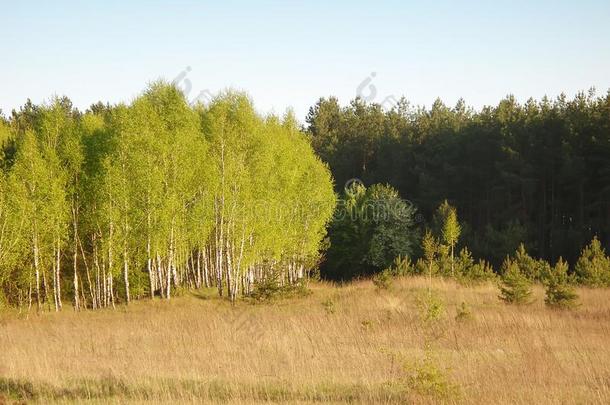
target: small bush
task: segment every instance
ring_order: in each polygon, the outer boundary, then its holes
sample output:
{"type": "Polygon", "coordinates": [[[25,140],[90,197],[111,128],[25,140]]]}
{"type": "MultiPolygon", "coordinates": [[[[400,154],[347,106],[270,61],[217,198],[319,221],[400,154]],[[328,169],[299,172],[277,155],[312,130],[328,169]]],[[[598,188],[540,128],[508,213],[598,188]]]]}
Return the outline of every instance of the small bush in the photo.
{"type": "Polygon", "coordinates": [[[455,320],[459,322],[463,322],[468,321],[474,319],[471,308],[464,302],[462,302],[460,306],[457,309],[455,320]]]}
{"type": "MultiPolygon", "coordinates": [[[[416,263],[413,270],[413,274],[418,275],[429,276],[430,272],[430,264],[426,260],[419,258],[416,263]]],[[[436,260],[431,263],[432,271],[432,276],[436,276],[440,274],[440,269],[439,265],[436,260]]]]}
{"type": "Polygon", "coordinates": [[[456,261],[456,276],[459,283],[467,285],[475,285],[489,280],[493,280],[496,276],[492,266],[484,260],[479,260],[476,264],[471,255],[471,254],[467,248],[463,248],[460,253],[456,261]]]}
{"type": "Polygon", "coordinates": [[[271,299],[277,296],[281,293],[282,288],[280,284],[279,276],[279,272],[271,272],[263,278],[255,282],[253,288],[252,292],[250,293],[250,297],[258,301],[266,301],[271,299]]]}
{"type": "Polygon", "coordinates": [[[378,289],[383,290],[387,290],[391,288],[392,284],[392,273],[390,269],[386,269],[374,275],[372,279],[373,283],[378,289]]]}
{"type": "Polygon", "coordinates": [[[419,311],[420,319],[423,323],[427,325],[437,323],[443,319],[445,312],[445,307],[443,302],[441,298],[436,294],[431,291],[430,292],[421,294],[417,301],[419,311]]]}
{"type": "Polygon", "coordinates": [[[370,320],[366,319],[362,321],[361,322],[361,327],[365,330],[369,330],[372,328],[373,324],[374,323],[370,320]]]}
{"type": "Polygon", "coordinates": [[[470,270],[469,279],[470,280],[476,283],[480,283],[486,281],[493,280],[497,277],[491,264],[481,258],[470,270]]]}
{"type": "Polygon", "coordinates": [[[531,285],[531,281],[526,276],[521,273],[517,264],[509,258],[506,258],[502,266],[502,270],[503,276],[500,287],[500,294],[499,298],[505,302],[511,304],[516,304],[518,305],[531,303],[531,296],[532,292],[531,285]]]}
{"type": "Polygon", "coordinates": [[[250,298],[260,302],[269,301],[278,298],[303,297],[311,294],[311,291],[307,287],[305,279],[300,279],[296,282],[292,284],[282,284],[280,280],[280,272],[273,272],[254,284],[253,290],[250,294],[250,298]]]}
{"type": "Polygon", "coordinates": [[[411,261],[409,257],[397,256],[390,268],[392,275],[397,276],[404,276],[411,275],[415,274],[415,267],[411,261]]]}
{"type": "Polygon", "coordinates": [[[571,309],[576,307],[578,297],[572,285],[570,285],[570,279],[568,275],[568,264],[560,258],[553,269],[552,273],[547,277],[546,284],[546,295],[545,302],[547,306],[560,309],[571,309]]]}
{"type": "Polygon", "coordinates": [[[467,277],[471,270],[474,265],[474,260],[470,252],[467,247],[464,247],[459,253],[455,260],[455,269],[456,275],[458,279],[462,277],[467,277]]]}
{"type": "Polygon", "coordinates": [[[336,310],[336,307],[334,301],[331,299],[329,298],[321,303],[327,313],[330,314],[334,314],[336,310]]]}
{"type": "Polygon", "coordinates": [[[309,289],[307,280],[304,278],[300,278],[295,283],[284,286],[284,297],[305,297],[309,296],[314,293],[309,289]]]}
{"type": "Polygon", "coordinates": [[[432,356],[429,350],[425,351],[424,358],[416,362],[404,364],[403,369],[406,375],[404,380],[408,388],[422,395],[431,396],[444,399],[448,399],[459,395],[459,387],[450,382],[447,370],[441,368],[432,356]]]}

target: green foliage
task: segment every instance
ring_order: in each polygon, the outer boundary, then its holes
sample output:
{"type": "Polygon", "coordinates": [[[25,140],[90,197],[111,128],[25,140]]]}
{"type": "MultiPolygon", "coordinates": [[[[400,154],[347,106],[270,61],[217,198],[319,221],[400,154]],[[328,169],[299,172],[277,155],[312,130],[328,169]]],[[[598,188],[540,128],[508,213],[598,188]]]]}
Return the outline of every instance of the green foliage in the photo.
{"type": "Polygon", "coordinates": [[[475,285],[487,281],[496,279],[496,275],[492,267],[489,263],[482,259],[475,263],[469,250],[466,247],[461,250],[456,262],[456,275],[459,282],[468,285],[475,285]]]}
{"type": "Polygon", "coordinates": [[[497,276],[492,266],[486,261],[482,259],[478,259],[480,260],[472,266],[467,274],[467,279],[474,282],[478,282],[491,280],[495,280],[497,276]]]}
{"type": "Polygon", "coordinates": [[[369,184],[388,183],[417,203],[421,213],[433,213],[439,201],[448,198],[467,222],[462,223],[461,243],[470,247],[475,257],[484,257],[496,267],[523,242],[532,249],[531,254],[546,260],[562,255],[572,262],[576,261],[583,241],[591,237],[591,233],[605,236],[601,243],[607,248],[610,231],[610,218],[607,214],[607,193],[610,177],[610,139],[608,135],[608,110],[610,106],[610,93],[579,92],[572,99],[562,95],[553,100],[546,98],[519,103],[514,96],[508,96],[495,105],[475,110],[466,106],[462,100],[452,107],[437,99],[429,108],[416,107],[404,99],[385,112],[381,105],[355,100],[343,107],[335,98],[322,98],[310,109],[306,126],[316,151],[331,169],[338,188],[356,176],[369,184]]]}
{"type": "Polygon", "coordinates": [[[537,260],[531,257],[527,252],[523,243],[521,243],[517,249],[514,259],[515,263],[519,268],[520,272],[530,280],[540,282],[544,280],[549,268],[549,266],[547,262],[541,259],[537,260]]]}
{"type": "Polygon", "coordinates": [[[594,287],[610,286],[610,257],[606,256],[605,252],[601,245],[600,241],[595,236],[590,244],[583,249],[579,258],[575,266],[575,273],[578,280],[582,284],[594,287]]]}
{"type": "Polygon", "coordinates": [[[454,247],[458,241],[461,231],[461,227],[458,221],[456,211],[453,207],[449,211],[444,223],[443,228],[443,239],[446,244],[454,247]]]}
{"type": "Polygon", "coordinates": [[[399,255],[395,258],[393,263],[389,268],[390,273],[395,276],[405,276],[414,274],[415,269],[414,265],[409,257],[403,257],[399,255]]]}
{"type": "Polygon", "coordinates": [[[413,269],[413,274],[418,275],[424,275],[428,276],[431,270],[431,274],[435,274],[438,273],[436,262],[432,262],[430,263],[426,262],[426,260],[422,258],[419,258],[416,262],[413,269]],[[432,269],[429,268],[432,267],[432,269]]]}
{"type": "Polygon", "coordinates": [[[442,259],[449,258],[449,266],[441,266],[441,268],[449,267],[448,271],[444,271],[445,274],[450,272],[451,277],[455,274],[454,253],[454,249],[459,239],[461,232],[461,227],[458,220],[456,209],[445,200],[437,209],[435,216],[434,221],[438,230],[438,237],[443,243],[439,252],[442,259]]]}
{"type": "Polygon", "coordinates": [[[284,289],[280,282],[280,274],[276,272],[272,272],[256,282],[253,287],[253,291],[250,293],[250,297],[257,301],[268,301],[280,296],[284,294],[284,289]]]}
{"type": "Polygon", "coordinates": [[[422,240],[422,244],[423,258],[417,261],[411,270],[411,274],[425,274],[430,277],[434,275],[441,275],[445,277],[454,276],[460,283],[473,285],[482,283],[483,281],[493,280],[496,276],[492,267],[489,263],[484,260],[480,260],[475,263],[471,253],[466,246],[460,252],[456,259],[452,259],[450,252],[450,246],[439,243],[437,239],[428,230],[422,240]]]}
{"type": "MultiPolygon", "coordinates": [[[[412,110],[404,100],[391,112],[358,99],[343,109],[335,99],[322,100],[309,112],[307,134],[302,133],[290,110],[283,117],[259,115],[247,95],[228,90],[206,105],[191,106],[177,87],[156,81],[129,105],[97,105],[81,114],[66,97],[57,97],[43,105],[26,104],[7,119],[0,119],[0,292],[11,306],[33,301],[59,309],[68,295],[75,305],[97,308],[147,295],[169,298],[176,289],[214,285],[222,295],[275,295],[268,273],[280,273],[274,284],[297,290],[324,255],[325,240],[330,241],[322,275],[342,280],[374,274],[385,268],[393,275],[416,274],[454,276],[463,283],[476,283],[494,277],[488,261],[475,261],[467,248],[454,255],[459,242],[497,266],[508,251],[517,251],[505,269],[505,284],[513,275],[512,266],[526,279],[563,287],[548,262],[531,257],[524,242],[541,258],[562,256],[576,262],[580,241],[594,233],[608,236],[610,223],[603,213],[604,193],[592,193],[586,187],[606,188],[610,146],[605,120],[610,98],[579,94],[573,99],[531,101],[521,106],[512,98],[478,112],[467,110],[462,102],[453,109],[438,101],[429,109],[412,110]],[[398,193],[411,197],[427,213],[436,212],[429,232],[421,242],[423,258],[410,263],[419,241],[415,208],[398,193]],[[346,189],[328,238],[325,233],[336,204],[331,170],[338,188],[355,175],[375,186],[346,189]]],[[[597,236],[583,249],[574,269],[577,281],[588,286],[610,286],[610,260],[597,236]]]]}
{"type": "Polygon", "coordinates": [[[0,170],[5,170],[9,168],[12,163],[14,157],[15,149],[15,131],[11,130],[8,124],[3,121],[0,116],[0,170]]]}
{"type": "Polygon", "coordinates": [[[420,319],[424,325],[432,326],[437,324],[445,317],[445,305],[442,299],[434,291],[428,291],[428,292],[420,294],[417,300],[417,304],[420,319]]]}
{"type": "Polygon", "coordinates": [[[437,241],[429,230],[427,230],[423,237],[421,242],[423,254],[425,260],[426,272],[430,278],[434,274],[436,269],[435,262],[435,258],[439,250],[439,245],[437,241]]]}
{"type": "Polygon", "coordinates": [[[568,275],[568,263],[564,261],[560,258],[547,278],[546,283],[546,293],[545,304],[551,307],[562,309],[571,309],[576,307],[578,297],[568,275]]]}
{"type": "Polygon", "coordinates": [[[475,236],[471,238],[473,242],[469,245],[482,257],[484,257],[496,266],[500,266],[506,255],[514,252],[523,241],[528,239],[528,232],[526,227],[517,220],[512,220],[500,225],[494,226],[489,224],[475,236]]]}
{"type": "Polygon", "coordinates": [[[458,257],[456,258],[455,265],[456,272],[458,279],[465,278],[469,278],[472,272],[472,270],[475,265],[474,260],[471,253],[467,247],[460,250],[458,257]]]}
{"type": "Polygon", "coordinates": [[[385,269],[380,272],[375,274],[372,279],[373,284],[377,287],[377,289],[383,290],[387,290],[391,288],[392,284],[392,271],[389,269],[385,269]]]}
{"type": "Polygon", "coordinates": [[[305,280],[302,279],[295,283],[294,284],[282,283],[282,273],[275,271],[268,274],[263,278],[255,282],[252,291],[248,296],[257,302],[269,302],[278,299],[282,299],[299,297],[303,297],[311,294],[311,291],[307,287],[305,280]]]}
{"type": "Polygon", "coordinates": [[[532,290],[531,287],[531,282],[526,276],[522,274],[517,263],[509,258],[506,258],[502,266],[502,278],[500,288],[500,299],[509,304],[518,304],[516,305],[529,304],[531,301],[532,290]]]}
{"type": "Polygon", "coordinates": [[[389,267],[397,256],[408,257],[413,253],[418,237],[414,219],[416,210],[412,205],[401,199],[392,187],[377,184],[368,188],[358,185],[344,192],[343,197],[329,229],[330,243],[325,262],[321,270],[322,275],[327,278],[341,280],[373,274],[389,267]]]}
{"type": "Polygon", "coordinates": [[[319,260],[326,228],[336,204],[329,168],[319,160],[291,112],[282,117],[258,115],[247,95],[234,92],[222,93],[206,106],[192,107],[175,86],[156,81],[129,105],[96,105],[83,115],[65,98],[57,98],[47,105],[38,106],[28,103],[7,122],[0,122],[0,291],[13,304],[22,304],[35,297],[40,305],[53,302],[61,310],[61,301],[69,295],[76,307],[101,308],[147,295],[167,298],[184,289],[213,285],[234,300],[238,294],[268,297],[279,287],[282,295],[299,295],[308,291],[302,282],[319,260]]]}
{"type": "Polygon", "coordinates": [[[437,245],[437,252],[435,261],[437,266],[437,272],[439,276],[446,277],[452,277],[456,275],[452,270],[452,266],[454,266],[454,259],[452,259],[451,251],[451,247],[439,241],[437,245]]]}
{"type": "Polygon", "coordinates": [[[27,282],[26,275],[17,273],[16,275],[14,270],[20,262],[20,255],[26,250],[26,242],[22,236],[21,228],[24,224],[16,214],[17,210],[15,198],[8,193],[8,180],[2,171],[0,171],[0,288],[0,294],[2,300],[6,300],[6,295],[10,296],[15,293],[14,288],[19,285],[23,285],[27,282]]]}
{"type": "Polygon", "coordinates": [[[447,370],[441,367],[438,361],[429,350],[426,350],[422,359],[412,362],[405,362],[403,369],[405,376],[403,380],[408,388],[422,395],[435,397],[439,399],[447,400],[458,396],[460,392],[458,386],[450,381],[447,370]]]}

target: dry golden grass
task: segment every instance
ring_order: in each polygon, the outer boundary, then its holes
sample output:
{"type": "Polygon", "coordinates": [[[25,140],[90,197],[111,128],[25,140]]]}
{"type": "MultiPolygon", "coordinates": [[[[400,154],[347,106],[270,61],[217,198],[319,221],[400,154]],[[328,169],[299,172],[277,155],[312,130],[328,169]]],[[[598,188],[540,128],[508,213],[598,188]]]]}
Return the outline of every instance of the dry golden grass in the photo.
{"type": "Polygon", "coordinates": [[[185,295],[170,302],[138,302],[127,308],[95,312],[29,315],[29,320],[14,313],[0,314],[0,401],[117,403],[132,402],[220,402],[243,403],[278,402],[435,403],[610,403],[610,291],[580,289],[581,305],[576,311],[561,312],[545,308],[542,289],[535,290],[536,302],[524,307],[507,306],[498,300],[496,286],[463,287],[449,281],[433,280],[433,289],[445,302],[446,316],[438,327],[443,334],[432,342],[431,350],[456,390],[443,397],[415,392],[405,381],[411,370],[402,364],[422,358],[427,332],[420,319],[416,300],[428,287],[426,279],[398,279],[390,291],[377,291],[370,282],[358,282],[342,287],[314,283],[311,296],[255,305],[242,301],[233,306],[209,292],[185,295]],[[475,318],[464,322],[454,320],[459,303],[467,302],[475,318]]]}

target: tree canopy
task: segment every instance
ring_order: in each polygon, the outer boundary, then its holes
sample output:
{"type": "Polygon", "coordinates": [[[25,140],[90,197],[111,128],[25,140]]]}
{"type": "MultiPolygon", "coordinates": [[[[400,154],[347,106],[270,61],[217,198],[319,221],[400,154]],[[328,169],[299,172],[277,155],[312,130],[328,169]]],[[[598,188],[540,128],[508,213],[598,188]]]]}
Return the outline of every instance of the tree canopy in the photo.
{"type": "Polygon", "coordinates": [[[389,267],[397,257],[408,257],[414,254],[418,241],[419,233],[415,218],[416,210],[413,205],[400,198],[396,190],[389,186],[377,184],[367,188],[358,183],[344,191],[342,198],[329,229],[330,243],[321,271],[323,276],[330,279],[343,280],[369,275],[389,267]]]}
{"type": "Polygon", "coordinates": [[[467,107],[461,99],[453,108],[437,100],[430,108],[414,107],[404,99],[388,112],[379,105],[358,99],[342,107],[335,98],[322,98],[311,108],[307,118],[307,132],[317,153],[330,167],[338,188],[351,178],[360,178],[365,184],[386,183],[411,200],[426,218],[431,218],[437,206],[446,199],[457,208],[462,223],[461,240],[470,247],[475,255],[488,258],[496,267],[522,242],[539,257],[555,262],[561,256],[574,264],[582,247],[596,234],[604,247],[610,242],[610,94],[598,96],[591,92],[578,94],[572,99],[562,96],[554,100],[546,98],[519,103],[511,96],[477,111],[467,107]]]}
{"type": "Polygon", "coordinates": [[[75,307],[102,308],[145,296],[171,298],[176,288],[213,286],[232,299],[252,292],[257,283],[272,275],[280,284],[294,283],[306,276],[317,260],[321,243],[336,202],[330,171],[318,158],[290,112],[283,117],[258,115],[246,94],[228,91],[219,95],[207,105],[191,106],[177,87],[158,81],[128,105],[94,105],[85,113],[78,112],[67,98],[56,98],[41,106],[29,102],[0,126],[0,302],[59,309],[69,296],[75,307]]]}

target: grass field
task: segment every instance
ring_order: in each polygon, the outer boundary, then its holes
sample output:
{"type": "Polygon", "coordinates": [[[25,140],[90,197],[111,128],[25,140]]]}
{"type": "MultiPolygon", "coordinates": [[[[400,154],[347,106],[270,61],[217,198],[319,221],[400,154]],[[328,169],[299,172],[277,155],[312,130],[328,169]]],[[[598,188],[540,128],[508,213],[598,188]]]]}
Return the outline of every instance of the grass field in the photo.
{"type": "Polygon", "coordinates": [[[311,402],[394,403],[610,403],[610,291],[579,289],[582,305],[575,311],[562,312],[544,308],[542,288],[535,290],[536,302],[524,307],[507,306],[498,300],[496,286],[464,287],[449,281],[433,280],[431,289],[444,303],[444,316],[433,324],[423,322],[420,299],[427,296],[427,279],[397,279],[390,290],[377,290],[371,282],[363,281],[340,287],[319,283],[311,285],[311,295],[260,304],[241,302],[233,306],[210,291],[187,293],[169,302],[140,302],[113,310],[78,313],[73,312],[34,314],[0,313],[0,403],[24,402],[97,403],[177,402],[248,403],[276,402],[303,403],[311,402]],[[456,320],[457,307],[466,301],[472,313],[471,319],[456,320]]]}

